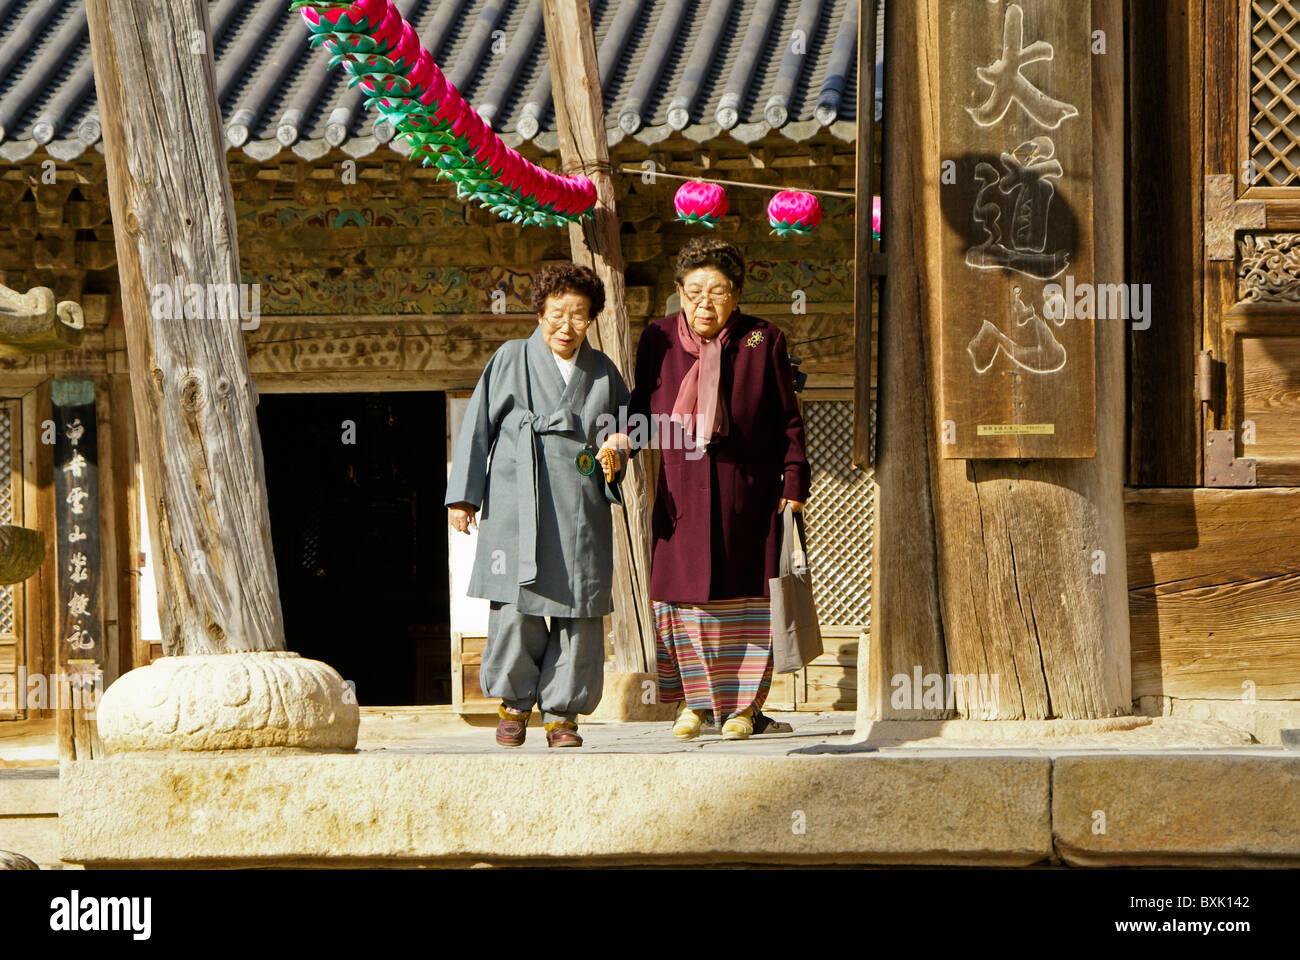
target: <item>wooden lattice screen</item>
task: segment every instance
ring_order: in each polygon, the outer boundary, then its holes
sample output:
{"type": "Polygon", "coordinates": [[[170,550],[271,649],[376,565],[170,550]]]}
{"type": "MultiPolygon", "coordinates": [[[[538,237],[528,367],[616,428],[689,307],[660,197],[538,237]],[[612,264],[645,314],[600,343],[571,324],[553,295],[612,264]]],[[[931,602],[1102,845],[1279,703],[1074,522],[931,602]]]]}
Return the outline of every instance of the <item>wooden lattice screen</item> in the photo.
{"type": "MultiPolygon", "coordinates": [[[[810,498],[807,509],[808,550],[819,617],[822,624],[866,629],[870,614],[871,557],[874,534],[874,505],[871,493],[872,471],[860,471],[851,466],[852,400],[818,400],[805,397],[802,405],[808,457],[812,473],[810,498]]],[[[870,412],[874,430],[875,409],[870,412]]]]}
{"type": "Polygon", "coordinates": [[[1250,0],[1250,69],[1248,130],[1251,165],[1249,183],[1267,188],[1300,185],[1300,0],[1250,0]]]}
{"type": "MultiPolygon", "coordinates": [[[[23,662],[24,650],[23,612],[22,607],[23,585],[0,585],[0,720],[23,718],[26,710],[20,710],[19,669],[23,662]]],[[[22,498],[21,414],[19,400],[0,400],[0,523],[21,525],[23,521],[22,498]]]]}

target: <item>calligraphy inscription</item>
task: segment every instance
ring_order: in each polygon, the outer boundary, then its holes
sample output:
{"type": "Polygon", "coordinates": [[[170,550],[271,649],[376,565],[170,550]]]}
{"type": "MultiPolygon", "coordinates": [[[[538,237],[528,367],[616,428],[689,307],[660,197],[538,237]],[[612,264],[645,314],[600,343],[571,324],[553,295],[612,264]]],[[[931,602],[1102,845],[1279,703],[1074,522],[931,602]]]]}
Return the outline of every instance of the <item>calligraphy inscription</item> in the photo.
{"type": "Polygon", "coordinates": [[[85,380],[55,380],[52,386],[51,396],[56,430],[54,449],[57,579],[59,595],[59,615],[60,663],[99,663],[102,652],[102,603],[100,593],[100,553],[96,427],[93,382],[85,380]]]}
{"type": "Polygon", "coordinates": [[[1093,321],[1045,309],[1045,287],[1066,274],[1083,284],[1092,281],[1091,195],[1092,151],[1090,4],[1033,0],[953,0],[942,5],[940,140],[941,159],[953,172],[939,187],[944,220],[943,309],[940,327],[941,421],[952,425],[953,442],[941,445],[944,457],[1084,457],[1096,455],[1093,321]]]}

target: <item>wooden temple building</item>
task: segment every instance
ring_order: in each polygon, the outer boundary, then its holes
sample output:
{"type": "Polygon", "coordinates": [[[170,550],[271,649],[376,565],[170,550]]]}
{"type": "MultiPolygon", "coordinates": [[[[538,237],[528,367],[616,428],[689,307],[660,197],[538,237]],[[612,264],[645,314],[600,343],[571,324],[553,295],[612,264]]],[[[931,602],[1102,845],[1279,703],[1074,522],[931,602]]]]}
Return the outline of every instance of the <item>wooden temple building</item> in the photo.
{"type": "MultiPolygon", "coordinates": [[[[375,118],[280,0],[214,0],[208,10],[237,222],[242,282],[257,286],[256,318],[245,320],[243,336],[256,386],[278,576],[289,648],[335,665],[366,706],[459,702],[466,711],[482,710],[475,663],[486,625],[486,604],[453,599],[448,568],[472,555],[472,544],[450,542],[442,498],[452,414],[500,343],[531,332],[530,277],[543,263],[570,258],[567,231],[520,227],[457,199],[450,184],[405,157],[391,127],[375,118]]],[[[19,293],[43,285],[84,310],[84,336],[53,351],[0,356],[3,521],[53,533],[68,505],[55,502],[58,449],[40,440],[42,423],[57,417],[51,395],[73,382],[92,392],[99,496],[87,510],[98,533],[98,659],[106,683],[162,654],[121,312],[121,294],[85,12],[82,3],[0,3],[0,282],[19,293]]],[[[668,312],[675,251],[704,227],[675,222],[672,196],[681,182],[651,172],[852,193],[855,179],[857,3],[599,2],[592,4],[615,184],[632,344],[645,323],[668,312]],[[798,31],[808,52],[784,64],[780,51],[798,31]]],[[[770,190],[729,188],[731,211],[715,232],[743,247],[749,267],[742,308],[781,324],[808,380],[802,396],[815,470],[813,520],[828,653],[798,676],[779,678],[773,706],[852,709],[859,638],[868,621],[869,569],[870,474],[852,467],[854,221],[852,199],[824,195],[824,222],[807,238],[771,237],[765,212],[770,190]]],[[[560,164],[540,1],[400,0],[398,5],[450,78],[509,145],[553,171],[560,164]]],[[[53,549],[37,575],[0,591],[0,675],[51,674],[67,658],[53,549]]],[[[0,701],[0,718],[20,721],[43,712],[0,701]]]]}
{"type": "MultiPolygon", "coordinates": [[[[671,256],[699,228],[674,221],[671,174],[852,193],[865,128],[885,200],[885,239],[874,254],[855,249],[854,201],[826,194],[824,222],[806,239],[770,236],[763,189],[729,188],[731,211],[716,232],[742,245],[750,265],[742,307],[782,325],[808,379],[802,397],[815,478],[809,516],[826,653],[798,676],[777,678],[772,707],[888,710],[889,659],[871,665],[872,586],[882,572],[908,577],[928,563],[912,599],[884,610],[936,638],[890,655],[895,664],[920,664],[967,673],[980,648],[1096,620],[1100,643],[1123,664],[1104,708],[1062,708],[1077,678],[1067,662],[1040,693],[1022,693],[1005,717],[1139,711],[1227,717],[1266,737],[1295,722],[1300,696],[1300,500],[1300,393],[1296,390],[1300,157],[1300,8],[1288,0],[1166,0],[1130,4],[1123,22],[1100,0],[1078,25],[1043,0],[995,4],[997,18],[1021,10],[1025,33],[1090,28],[1093,67],[1110,71],[1095,91],[1062,53],[1049,75],[1089,101],[1093,140],[1059,144],[1070,176],[1122,184],[1120,207],[1075,212],[1071,237],[1094,225],[1099,268],[1112,241],[1120,254],[1107,277],[1146,294],[1146,313],[1123,326],[1119,366],[1083,345],[1096,381],[1072,381],[1050,452],[1025,423],[942,450],[946,416],[893,428],[939,448],[927,468],[889,451],[890,482],[931,493],[876,544],[872,470],[853,466],[854,386],[875,390],[876,354],[906,360],[910,342],[885,335],[864,354],[854,324],[854,279],[876,274],[900,318],[920,315],[904,298],[923,250],[939,249],[942,223],[909,222],[941,190],[887,147],[926,107],[926,68],[944,91],[956,63],[989,65],[1001,33],[927,51],[889,40],[891,17],[940,16],[929,4],[890,14],[885,4],[863,4],[879,24],[883,111],[857,116],[859,8],[852,0],[641,0],[592,3],[632,335],[672,307],[671,256]],[[1118,458],[1123,500],[1119,550],[1079,541],[1079,562],[1123,594],[1121,619],[1091,616],[1082,590],[1078,617],[1051,621],[1053,597],[1005,595],[982,622],[977,594],[998,595],[1027,568],[980,550],[959,576],[946,569],[958,544],[926,531],[968,508],[944,493],[951,452],[973,465],[1029,464],[1042,457],[1118,458]],[[1113,444],[1103,422],[1112,398],[1123,408],[1113,444]],[[975,655],[952,644],[974,622],[975,655]],[[961,622],[956,590],[976,612],[961,622]],[[783,55],[801,37],[805,55],[783,55]]],[[[257,311],[242,332],[256,387],[278,576],[289,648],[334,664],[367,705],[451,703],[478,711],[475,665],[484,611],[457,598],[455,577],[467,545],[448,539],[440,490],[456,409],[497,345],[530,332],[529,277],[539,265],[570,256],[566,233],[518,227],[464,202],[403,152],[277,1],[215,0],[208,7],[244,282],[257,286],[257,311]]],[[[84,330],[53,319],[41,344],[11,343],[0,361],[0,520],[48,534],[82,518],[98,552],[96,595],[87,616],[106,683],[162,654],[123,331],[120,289],[85,16],[81,4],[14,0],[0,5],[0,282],[20,295],[38,286],[81,308],[84,330]],[[42,437],[73,401],[92,406],[97,496],[74,518],[60,477],[72,452],[42,437]]],[[[552,170],[560,163],[539,0],[400,0],[425,45],[508,144],[552,170]]],[[[0,676],[51,674],[68,658],[66,604],[52,549],[34,576],[0,590],[0,676]]],[[[932,370],[950,403],[965,382],[946,352],[932,370]]],[[[957,156],[969,131],[943,120],[935,142],[957,156]]],[[[932,389],[900,367],[894,410],[910,409],[904,390],[932,389]]],[[[19,722],[45,713],[11,699],[0,717],[19,722]]],[[[944,309],[984,302],[958,284],[944,309]]],[[[1095,320],[1097,336],[1119,335],[1121,320],[1095,320]]],[[[1016,507],[1002,504],[997,522],[1015,529],[1016,507]]],[[[875,453],[893,450],[886,417],[875,453]]],[[[935,264],[929,283],[957,283],[935,264]]]]}
{"type": "MultiPolygon", "coordinates": [[[[506,143],[545,168],[592,179],[595,215],[566,229],[522,228],[468,203],[412,161],[279,0],[0,0],[0,733],[57,728],[60,765],[44,771],[44,806],[0,811],[13,850],[35,816],[61,837],[43,861],[110,867],[669,863],[1280,866],[1299,862],[1300,588],[1300,0],[393,0],[445,73],[506,143]],[[485,610],[462,596],[470,539],[449,535],[443,501],[448,453],[466,397],[495,348],[531,332],[530,279],[541,264],[579,258],[619,289],[590,334],[626,369],[643,325],[675,309],[672,257],[701,227],[674,218],[676,177],[726,181],[731,210],[714,232],[742,246],[749,266],[740,307],[782,326],[798,362],[813,481],[806,519],[824,652],[797,674],[777,677],[768,708],[822,713],[790,735],[680,743],[632,721],[590,726],[591,748],[560,762],[537,741],[504,755],[460,720],[492,709],[476,689],[485,610]],[[185,311],[171,275],[245,284],[226,323],[167,324],[185,311]],[[402,750],[358,733],[387,723],[383,708],[430,705],[457,733],[402,750]],[[96,716],[32,699],[24,680],[68,671],[111,684],[96,716]],[[807,237],[774,237],[764,211],[774,188],[820,191],[825,218],[807,237]],[[880,195],[883,237],[872,240],[868,204],[880,195]],[[276,695],[241,696],[250,675],[276,695]],[[689,794],[689,816],[662,815],[689,794]]],[[[611,676],[652,688],[636,591],[645,505],[635,462],[616,514],[611,676]]]]}

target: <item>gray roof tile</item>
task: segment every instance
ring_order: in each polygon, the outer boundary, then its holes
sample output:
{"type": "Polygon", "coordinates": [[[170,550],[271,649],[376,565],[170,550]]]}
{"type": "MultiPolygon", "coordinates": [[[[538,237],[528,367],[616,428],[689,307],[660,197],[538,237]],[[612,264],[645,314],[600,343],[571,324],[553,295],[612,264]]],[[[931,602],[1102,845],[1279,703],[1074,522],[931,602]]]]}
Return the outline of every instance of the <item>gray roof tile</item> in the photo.
{"type": "MultiPolygon", "coordinates": [[[[810,128],[827,126],[846,141],[854,138],[858,0],[592,0],[610,145],[628,136],[653,144],[677,130],[696,142],[726,135],[748,142],[786,127],[793,139],[806,139],[810,128]],[[806,35],[802,53],[791,43],[797,29],[806,35]]],[[[327,70],[327,52],[309,47],[307,30],[285,0],[209,0],[219,97],[229,145],[263,161],[286,149],[310,159],[337,145],[361,156],[390,141],[393,133],[363,109],[360,88],[348,90],[343,69],[327,70]]],[[[512,147],[529,139],[546,152],[557,149],[540,0],[394,0],[449,77],[512,147]]],[[[0,158],[17,163],[43,145],[49,154],[72,158],[99,140],[88,32],[82,0],[0,0],[0,158]]]]}

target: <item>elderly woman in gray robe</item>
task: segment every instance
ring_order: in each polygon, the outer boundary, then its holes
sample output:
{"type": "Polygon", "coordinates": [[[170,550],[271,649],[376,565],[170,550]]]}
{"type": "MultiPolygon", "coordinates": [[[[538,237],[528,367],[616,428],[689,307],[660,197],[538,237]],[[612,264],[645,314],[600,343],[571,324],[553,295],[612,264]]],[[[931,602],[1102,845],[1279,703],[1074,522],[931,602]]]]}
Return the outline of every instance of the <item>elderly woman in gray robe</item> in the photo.
{"type": "Polygon", "coordinates": [[[576,718],[595,710],[602,693],[605,654],[603,616],[611,611],[612,547],[611,503],[621,503],[620,485],[631,445],[626,434],[606,433],[612,423],[625,423],[630,392],[612,360],[585,341],[587,329],[604,306],[604,286],[593,270],[572,263],[546,266],[535,278],[532,297],[539,325],[530,338],[505,342],[488,362],[470,399],[456,447],[445,500],[451,525],[460,532],[479,531],[467,595],[490,600],[487,642],[479,672],[483,694],[501,700],[496,740],[503,746],[522,746],[534,704],[541,708],[548,746],[581,747],[576,718]]]}

